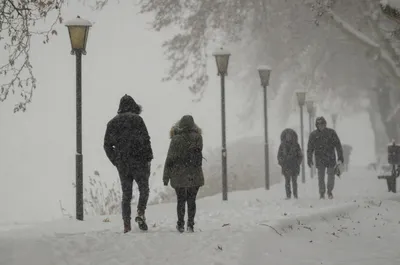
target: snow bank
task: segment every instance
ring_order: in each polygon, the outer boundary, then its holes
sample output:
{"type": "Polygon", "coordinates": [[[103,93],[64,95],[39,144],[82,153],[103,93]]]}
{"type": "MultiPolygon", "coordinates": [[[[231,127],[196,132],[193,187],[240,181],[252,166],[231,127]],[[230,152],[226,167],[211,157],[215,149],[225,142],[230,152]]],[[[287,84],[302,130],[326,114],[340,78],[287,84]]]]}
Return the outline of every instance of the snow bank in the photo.
{"type": "MultiPolygon", "coordinates": [[[[336,179],[335,200],[318,200],[317,179],[307,179],[307,183],[299,187],[299,200],[284,200],[284,185],[275,185],[268,191],[261,189],[228,193],[228,201],[222,201],[220,194],[198,200],[196,222],[196,234],[180,234],[175,231],[176,215],[176,203],[153,205],[148,207],[147,216],[150,230],[146,233],[139,233],[135,225],[131,234],[121,234],[121,216],[94,217],[82,222],[71,220],[62,220],[19,229],[0,232],[0,264],[39,264],[43,265],[86,264],[106,265],[113,264],[172,264],[177,265],[190,264],[197,265],[212,264],[216,265],[229,264],[263,264],[255,262],[254,258],[265,259],[265,246],[274,242],[278,238],[285,238],[288,228],[302,225],[306,222],[319,222],[321,218],[332,219],[347,212],[359,211],[358,206],[380,205],[379,200],[389,199],[400,200],[398,196],[386,193],[386,184],[382,181],[377,180],[373,172],[357,169],[345,174],[340,179],[336,179]],[[249,255],[249,248],[253,253],[253,259],[249,255]]],[[[386,203],[385,208],[392,207],[386,203]]],[[[301,243],[295,247],[302,248],[301,243]]],[[[284,241],[279,242],[284,245],[284,241]]]]}

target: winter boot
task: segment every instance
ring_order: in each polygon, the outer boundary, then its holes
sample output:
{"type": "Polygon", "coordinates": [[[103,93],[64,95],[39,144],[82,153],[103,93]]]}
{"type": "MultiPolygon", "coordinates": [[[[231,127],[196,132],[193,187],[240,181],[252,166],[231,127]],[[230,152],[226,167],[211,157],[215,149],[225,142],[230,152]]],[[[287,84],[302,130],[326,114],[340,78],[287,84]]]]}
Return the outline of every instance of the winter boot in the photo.
{"type": "Polygon", "coordinates": [[[321,193],[320,195],[320,199],[325,199],[325,194],[321,193]]]}
{"type": "Polygon", "coordinates": [[[143,215],[139,215],[135,218],[135,222],[139,223],[138,224],[139,229],[143,231],[147,231],[148,229],[148,228],[144,214],[143,215]]]}
{"type": "Polygon", "coordinates": [[[127,233],[131,231],[131,221],[129,220],[124,220],[124,233],[127,233]]]}
{"type": "Polygon", "coordinates": [[[188,224],[187,227],[187,231],[190,232],[194,232],[194,225],[192,224],[188,224]]]}
{"type": "Polygon", "coordinates": [[[179,224],[177,224],[176,227],[177,231],[181,233],[185,232],[184,231],[184,226],[179,224]]]}
{"type": "Polygon", "coordinates": [[[329,200],[333,199],[333,194],[332,193],[328,193],[328,199],[331,199],[329,200]]]}

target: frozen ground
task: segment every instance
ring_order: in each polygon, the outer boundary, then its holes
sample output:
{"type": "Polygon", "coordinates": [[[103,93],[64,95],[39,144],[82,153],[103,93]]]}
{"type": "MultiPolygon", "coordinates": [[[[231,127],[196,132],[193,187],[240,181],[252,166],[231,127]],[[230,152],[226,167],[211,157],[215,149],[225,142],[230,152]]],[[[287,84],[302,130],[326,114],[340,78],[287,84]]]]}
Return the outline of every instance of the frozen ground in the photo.
{"type": "Polygon", "coordinates": [[[21,265],[25,264],[56,265],[72,264],[77,265],[147,264],[151,265],[168,264],[179,265],[230,264],[289,264],[295,262],[299,264],[376,264],[381,261],[387,264],[400,264],[398,248],[400,209],[397,196],[386,192],[385,182],[377,180],[374,174],[359,169],[348,173],[336,182],[335,199],[320,201],[318,196],[316,179],[310,180],[304,185],[300,185],[300,200],[283,201],[284,189],[282,184],[273,186],[269,192],[262,189],[230,193],[228,202],[222,202],[220,195],[199,200],[196,224],[197,232],[180,234],[175,231],[175,204],[162,204],[149,207],[147,216],[150,228],[146,234],[135,229],[131,234],[121,234],[121,221],[119,216],[98,217],[79,222],[72,220],[65,220],[26,227],[4,227],[0,233],[0,264],[21,265]]]}

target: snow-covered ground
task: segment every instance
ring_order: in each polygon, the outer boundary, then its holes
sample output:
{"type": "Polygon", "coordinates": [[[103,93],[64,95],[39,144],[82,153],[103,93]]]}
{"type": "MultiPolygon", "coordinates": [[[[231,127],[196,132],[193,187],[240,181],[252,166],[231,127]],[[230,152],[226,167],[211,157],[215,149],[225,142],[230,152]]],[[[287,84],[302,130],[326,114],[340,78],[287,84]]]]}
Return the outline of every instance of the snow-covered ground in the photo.
{"type": "Polygon", "coordinates": [[[273,186],[269,192],[262,189],[230,193],[228,202],[223,202],[220,195],[205,198],[198,200],[198,211],[196,219],[196,232],[180,234],[175,231],[176,216],[174,203],[149,206],[147,213],[149,231],[144,233],[135,228],[130,234],[122,234],[120,216],[108,216],[91,218],[83,222],[72,220],[63,220],[29,226],[4,227],[0,233],[0,264],[14,265],[33,264],[47,265],[82,264],[110,265],[115,264],[164,264],[190,264],[194,265],[215,264],[287,264],[295,262],[299,264],[375,264],[379,262],[387,264],[400,264],[400,255],[398,248],[400,213],[399,196],[387,193],[385,182],[377,179],[374,173],[359,169],[355,169],[336,181],[335,200],[318,200],[317,179],[310,180],[304,185],[300,184],[299,200],[284,201],[284,188],[282,184],[273,186]]]}

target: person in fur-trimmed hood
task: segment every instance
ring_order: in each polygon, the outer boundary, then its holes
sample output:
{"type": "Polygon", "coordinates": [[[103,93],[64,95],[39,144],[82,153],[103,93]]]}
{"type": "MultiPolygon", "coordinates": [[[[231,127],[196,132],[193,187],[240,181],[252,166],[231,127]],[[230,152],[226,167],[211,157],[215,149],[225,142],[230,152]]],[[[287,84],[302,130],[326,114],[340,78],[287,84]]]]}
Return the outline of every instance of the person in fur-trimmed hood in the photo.
{"type": "Polygon", "coordinates": [[[196,198],[200,187],[204,185],[204,177],[202,167],[202,154],[203,144],[202,131],[195,123],[192,115],[186,115],[170,129],[170,136],[171,140],[164,168],[163,181],[166,187],[170,181],[171,186],[175,189],[177,197],[177,213],[178,219],[176,228],[180,232],[184,232],[184,222],[186,202],[188,206],[188,213],[187,230],[193,233],[194,225],[194,221],[196,210],[196,198]]]}
{"type": "Polygon", "coordinates": [[[279,147],[277,159],[278,159],[278,163],[282,168],[282,173],[285,178],[285,187],[287,199],[291,199],[291,186],[292,186],[294,198],[298,199],[298,194],[297,179],[300,172],[300,166],[302,162],[303,158],[302,151],[298,142],[298,134],[292,129],[288,128],[283,130],[280,137],[281,139],[281,143],[279,147]]]}

